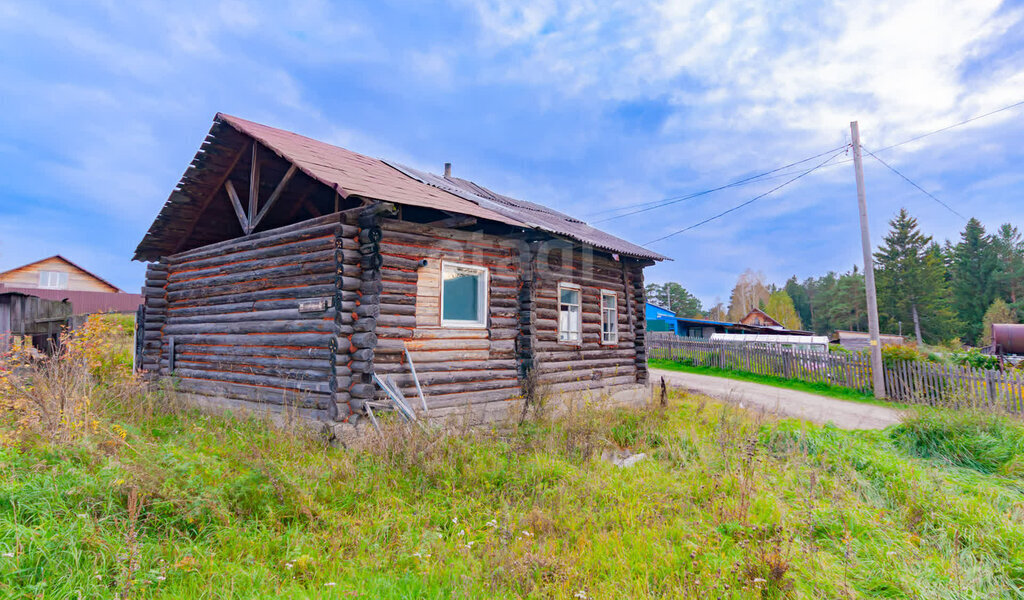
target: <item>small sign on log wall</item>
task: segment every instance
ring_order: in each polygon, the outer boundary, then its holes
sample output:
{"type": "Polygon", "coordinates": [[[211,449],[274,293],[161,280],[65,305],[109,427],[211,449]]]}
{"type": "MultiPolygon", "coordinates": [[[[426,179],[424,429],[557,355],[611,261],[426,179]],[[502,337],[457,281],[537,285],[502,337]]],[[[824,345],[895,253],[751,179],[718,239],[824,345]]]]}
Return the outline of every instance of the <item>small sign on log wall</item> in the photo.
{"type": "Polygon", "coordinates": [[[319,299],[308,300],[300,302],[298,309],[300,313],[321,312],[326,311],[328,303],[326,299],[321,298],[319,299]]]}

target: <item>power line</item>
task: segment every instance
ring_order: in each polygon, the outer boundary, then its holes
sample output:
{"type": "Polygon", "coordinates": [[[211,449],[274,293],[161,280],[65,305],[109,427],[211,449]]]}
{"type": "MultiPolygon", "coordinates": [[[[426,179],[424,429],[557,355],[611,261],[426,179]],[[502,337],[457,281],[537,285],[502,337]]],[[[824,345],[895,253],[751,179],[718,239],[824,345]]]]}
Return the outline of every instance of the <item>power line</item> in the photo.
{"type": "Polygon", "coordinates": [[[669,234],[647,242],[642,245],[646,246],[663,240],[696,228],[719,218],[746,206],[786,186],[811,173],[823,167],[832,160],[846,151],[847,146],[843,146],[841,150],[831,156],[823,162],[807,170],[779,185],[749,200],[692,225],[669,234]]]}
{"type": "Polygon", "coordinates": [[[878,157],[868,149],[861,145],[861,149],[891,171],[900,177],[908,183],[938,203],[957,216],[966,221],[966,218],[947,204],[926,190],[893,167],[878,157]]]}
{"type": "MultiPolygon", "coordinates": [[[[652,210],[726,189],[746,184],[783,170],[815,159],[847,147],[843,146],[834,148],[804,159],[782,166],[772,170],[742,179],[714,188],[681,196],[653,202],[648,202],[632,205],[636,207],[644,206],[629,212],[594,221],[596,224],[652,210]]],[[[621,210],[629,206],[612,209],[610,210],[621,210]]]]}
{"type": "MultiPolygon", "coordinates": [[[[778,172],[796,166],[837,150],[845,150],[849,144],[783,166],[718,187],[678,197],[630,205],[638,209],[595,221],[595,224],[617,219],[645,212],[726,189],[758,181],[787,176],[787,173],[777,174],[778,172]]],[[[692,229],[745,206],[820,168],[835,166],[851,162],[852,158],[832,164],[827,163],[843,152],[839,152],[815,167],[802,173],[769,191],[706,220],[663,237],[653,240],[647,244],[653,243],[692,229]]],[[[1009,110],[1024,105],[1024,99],[1017,102],[908,139],[882,148],[877,152],[882,152],[1009,110]]],[[[876,155],[861,146],[872,157],[919,190],[962,219],[966,218],[891,166],[883,161],[876,155]]],[[[597,212],[591,214],[599,214],[621,210],[631,207],[627,206],[597,212]]]]}
{"type": "Polygon", "coordinates": [[[958,127],[983,118],[1024,105],[1024,100],[1011,104],[984,114],[975,116],[960,122],[926,133],[914,137],[880,149],[878,152],[883,152],[891,149],[900,146],[958,127]]]}

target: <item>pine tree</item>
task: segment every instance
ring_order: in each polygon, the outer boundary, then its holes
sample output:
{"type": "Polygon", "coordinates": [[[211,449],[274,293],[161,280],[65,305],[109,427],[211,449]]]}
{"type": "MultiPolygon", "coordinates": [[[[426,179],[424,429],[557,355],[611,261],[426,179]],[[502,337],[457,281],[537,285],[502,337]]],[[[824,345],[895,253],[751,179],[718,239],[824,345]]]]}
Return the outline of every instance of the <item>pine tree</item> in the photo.
{"type": "Polygon", "coordinates": [[[891,229],[883,239],[883,243],[874,254],[875,260],[880,321],[883,329],[896,333],[902,323],[911,326],[918,344],[923,344],[925,332],[930,341],[936,341],[952,335],[954,327],[953,314],[948,305],[948,291],[945,280],[945,269],[940,258],[936,255],[932,238],[921,233],[916,218],[912,217],[904,208],[890,222],[891,229]]]}
{"type": "Polygon", "coordinates": [[[1001,226],[993,240],[995,252],[999,263],[999,268],[996,279],[997,279],[998,294],[1005,299],[1018,311],[1024,304],[1024,240],[1019,230],[1007,222],[1001,226]]]}
{"type": "Polygon", "coordinates": [[[961,241],[952,249],[951,282],[953,302],[958,318],[963,322],[962,332],[965,341],[972,344],[977,343],[981,335],[984,315],[996,296],[998,260],[991,238],[977,219],[971,218],[961,234],[961,241]]]}
{"type": "Polygon", "coordinates": [[[701,301],[678,283],[669,282],[664,284],[649,283],[645,288],[648,300],[673,312],[678,316],[687,317],[700,317],[704,315],[701,301]]]}
{"type": "Polygon", "coordinates": [[[807,327],[811,327],[813,322],[811,304],[809,292],[806,285],[799,283],[795,275],[787,280],[783,289],[791,298],[795,309],[803,325],[807,327]]]}
{"type": "Polygon", "coordinates": [[[772,293],[769,297],[764,310],[767,314],[780,323],[787,329],[794,330],[803,330],[803,325],[790,296],[783,290],[779,290],[772,293]]]}

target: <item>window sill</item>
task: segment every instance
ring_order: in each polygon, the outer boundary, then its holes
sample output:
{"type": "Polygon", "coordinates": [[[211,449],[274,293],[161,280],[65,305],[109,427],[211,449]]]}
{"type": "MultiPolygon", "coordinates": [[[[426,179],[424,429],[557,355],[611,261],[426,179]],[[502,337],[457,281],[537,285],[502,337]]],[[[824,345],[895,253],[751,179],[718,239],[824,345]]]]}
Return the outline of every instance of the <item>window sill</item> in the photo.
{"type": "Polygon", "coordinates": [[[444,329],[487,329],[488,327],[486,323],[460,322],[442,322],[440,326],[435,326],[444,329]]]}

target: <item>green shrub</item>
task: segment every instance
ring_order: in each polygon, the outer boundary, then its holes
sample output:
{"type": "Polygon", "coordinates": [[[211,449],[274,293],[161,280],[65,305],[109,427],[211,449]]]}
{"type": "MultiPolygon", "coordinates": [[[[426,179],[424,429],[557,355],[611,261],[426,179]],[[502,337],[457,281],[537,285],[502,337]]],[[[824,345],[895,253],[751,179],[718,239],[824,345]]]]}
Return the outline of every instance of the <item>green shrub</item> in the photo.
{"type": "Polygon", "coordinates": [[[999,368],[998,358],[994,356],[986,354],[975,348],[951,352],[949,358],[953,364],[975,368],[990,370],[999,368]]]}
{"type": "Polygon", "coordinates": [[[894,365],[901,362],[916,362],[924,360],[924,355],[918,351],[916,347],[905,345],[888,345],[882,347],[882,354],[883,362],[887,365],[894,365]]]}
{"type": "Polygon", "coordinates": [[[970,411],[961,412],[921,410],[905,418],[902,423],[890,430],[890,436],[897,445],[909,453],[923,458],[936,459],[958,466],[966,467],[985,473],[999,473],[1018,476],[1020,462],[1024,455],[1024,425],[1005,417],[970,411]]]}

